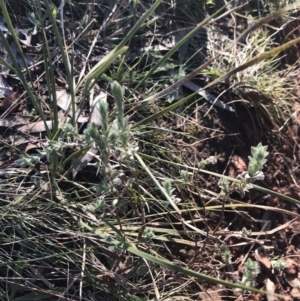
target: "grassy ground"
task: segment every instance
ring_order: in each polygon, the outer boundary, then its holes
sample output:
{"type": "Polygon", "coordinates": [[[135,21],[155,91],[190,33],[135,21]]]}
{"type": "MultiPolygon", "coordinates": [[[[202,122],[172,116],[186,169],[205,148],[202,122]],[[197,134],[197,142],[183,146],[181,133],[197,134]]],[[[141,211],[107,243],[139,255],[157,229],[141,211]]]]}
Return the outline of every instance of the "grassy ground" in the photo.
{"type": "Polygon", "coordinates": [[[290,301],[299,299],[299,212],[300,198],[299,177],[299,47],[298,12],[300,3],[295,1],[250,1],[238,4],[233,1],[170,0],[70,1],[0,0],[1,14],[0,132],[1,150],[0,165],[1,263],[0,300],[7,300],[219,300],[275,300],[272,292],[290,301]]]}

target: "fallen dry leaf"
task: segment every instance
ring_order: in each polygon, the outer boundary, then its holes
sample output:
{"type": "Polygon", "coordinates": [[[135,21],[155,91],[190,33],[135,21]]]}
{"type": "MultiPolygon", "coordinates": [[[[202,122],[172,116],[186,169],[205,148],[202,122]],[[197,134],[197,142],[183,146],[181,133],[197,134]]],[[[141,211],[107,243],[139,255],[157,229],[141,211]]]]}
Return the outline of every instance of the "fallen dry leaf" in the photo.
{"type": "Polygon", "coordinates": [[[72,175],[74,179],[79,171],[86,167],[94,158],[97,153],[98,153],[99,149],[97,148],[91,147],[88,152],[83,156],[79,162],[74,164],[75,161],[77,160],[75,158],[73,161],[72,175]]]}
{"type": "Polygon", "coordinates": [[[241,173],[247,170],[247,165],[243,159],[239,156],[238,155],[234,155],[231,160],[231,162],[234,166],[236,168],[237,172],[241,173]]]}
{"type": "MultiPolygon", "coordinates": [[[[18,92],[12,92],[9,96],[2,99],[0,99],[0,110],[3,111],[7,110],[9,107],[13,105],[15,101],[17,101],[20,96],[18,92]]],[[[18,105],[17,103],[12,111],[15,111],[19,105],[19,102],[18,105]]]]}
{"type": "Polygon", "coordinates": [[[32,35],[31,34],[28,29],[18,29],[16,32],[19,37],[20,42],[25,45],[29,47],[31,46],[32,35]]]}
{"type": "MultiPolygon", "coordinates": [[[[71,100],[71,96],[65,89],[61,89],[56,91],[57,104],[60,108],[66,112],[68,111],[68,115],[71,117],[72,117],[71,106],[70,107],[71,100]]],[[[88,117],[87,117],[80,115],[77,119],[78,122],[80,123],[84,123],[88,121],[88,117]]],[[[77,96],[75,101],[77,101],[77,96]]]]}
{"type": "Polygon", "coordinates": [[[271,270],[272,265],[268,258],[263,247],[259,247],[255,250],[254,255],[256,260],[260,263],[263,270],[267,275],[271,270]]]}
{"type": "Polygon", "coordinates": [[[11,128],[15,126],[27,124],[31,123],[30,122],[31,117],[21,116],[17,115],[13,116],[14,115],[10,116],[6,117],[8,118],[0,119],[0,126],[3,127],[11,128]]]}
{"type": "Polygon", "coordinates": [[[295,299],[300,299],[300,292],[298,288],[293,288],[291,292],[292,297],[295,299]]]}
{"type": "MultiPolygon", "coordinates": [[[[46,129],[44,121],[37,121],[39,122],[34,122],[30,124],[25,125],[20,127],[17,127],[18,130],[24,133],[38,133],[46,131],[46,129]]],[[[49,129],[51,130],[52,128],[52,124],[53,124],[52,120],[48,120],[50,121],[46,121],[46,123],[49,129]]],[[[69,120],[69,118],[67,118],[66,122],[70,121],[69,120]]],[[[59,120],[60,123],[63,120],[59,120]]]]}
{"type": "MultiPolygon", "coordinates": [[[[91,109],[90,117],[88,123],[90,124],[94,124],[98,128],[101,124],[101,116],[98,107],[99,100],[102,98],[107,98],[107,94],[103,92],[102,92],[95,98],[92,106],[91,109]]],[[[86,167],[93,159],[98,152],[98,149],[92,147],[81,159],[79,162],[75,164],[72,170],[72,175],[74,179],[79,171],[86,167]]]]}
{"type": "Polygon", "coordinates": [[[94,101],[91,109],[89,121],[87,121],[91,124],[93,124],[98,127],[101,125],[101,116],[99,110],[99,100],[102,99],[107,99],[107,93],[101,92],[100,93],[97,97],[96,97],[94,101]]]}
{"type": "Polygon", "coordinates": [[[209,289],[205,292],[201,292],[199,295],[199,299],[203,301],[222,301],[222,299],[217,292],[211,289],[209,289]]]}
{"type": "Polygon", "coordinates": [[[41,148],[41,144],[39,142],[36,144],[35,144],[29,142],[26,147],[24,151],[26,153],[30,150],[34,149],[41,148]]]}
{"type": "Polygon", "coordinates": [[[12,91],[13,91],[11,87],[8,85],[6,77],[2,74],[5,72],[2,72],[3,66],[0,65],[0,69],[1,73],[0,78],[0,97],[9,97],[10,94],[11,96],[12,91]]]}
{"type": "MultiPolygon", "coordinates": [[[[264,281],[264,282],[266,289],[267,292],[270,293],[274,294],[275,292],[275,288],[276,288],[274,283],[268,278],[264,281]]],[[[276,299],[275,297],[271,295],[268,295],[266,296],[268,301],[275,301],[276,299]]]]}

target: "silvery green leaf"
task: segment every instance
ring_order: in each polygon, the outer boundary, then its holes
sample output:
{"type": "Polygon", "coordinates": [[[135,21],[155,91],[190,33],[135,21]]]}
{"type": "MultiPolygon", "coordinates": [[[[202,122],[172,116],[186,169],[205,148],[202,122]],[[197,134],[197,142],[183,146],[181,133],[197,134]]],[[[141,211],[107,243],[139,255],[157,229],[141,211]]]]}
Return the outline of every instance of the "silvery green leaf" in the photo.
{"type": "Polygon", "coordinates": [[[134,182],[135,182],[135,178],[128,178],[126,184],[126,186],[131,187],[134,182]]]}
{"type": "Polygon", "coordinates": [[[105,136],[107,136],[108,130],[108,104],[106,98],[101,98],[99,101],[99,108],[100,118],[100,122],[102,129],[103,132],[105,136]]]}
{"type": "Polygon", "coordinates": [[[15,161],[15,163],[22,167],[26,167],[34,165],[40,161],[40,156],[36,156],[32,155],[34,156],[26,157],[24,156],[19,159],[15,161]]]}
{"type": "Polygon", "coordinates": [[[127,148],[129,144],[129,138],[130,140],[129,132],[123,132],[120,136],[121,141],[121,145],[123,148],[127,148]]]}
{"type": "Polygon", "coordinates": [[[99,199],[95,202],[94,206],[94,210],[101,213],[104,211],[105,207],[105,203],[103,199],[99,199]]]}
{"type": "Polygon", "coordinates": [[[247,157],[249,158],[248,173],[251,178],[258,172],[261,171],[261,170],[266,162],[267,162],[266,158],[269,153],[267,151],[267,146],[262,146],[262,144],[260,143],[255,147],[251,147],[251,152],[252,156],[247,157]]]}
{"type": "Polygon", "coordinates": [[[249,230],[247,230],[244,226],[241,231],[242,235],[245,236],[249,236],[251,233],[251,229],[249,230]]]}
{"type": "Polygon", "coordinates": [[[237,296],[241,295],[243,291],[242,289],[238,288],[237,287],[234,291],[234,294],[237,296]]]}
{"type": "Polygon", "coordinates": [[[274,268],[278,270],[282,270],[288,267],[285,261],[283,261],[285,260],[281,258],[277,260],[272,260],[271,263],[273,267],[274,268]]]}
{"type": "Polygon", "coordinates": [[[114,186],[121,186],[122,184],[122,180],[119,178],[114,178],[113,181],[114,186]]]}
{"type": "Polygon", "coordinates": [[[180,173],[180,175],[183,181],[186,182],[187,182],[188,178],[187,177],[187,172],[185,170],[181,170],[180,173]]]}
{"type": "Polygon", "coordinates": [[[112,172],[112,176],[115,177],[121,177],[125,175],[124,171],[122,170],[118,170],[114,169],[112,172]]]}
{"type": "Polygon", "coordinates": [[[145,238],[151,239],[155,237],[155,233],[151,230],[146,228],[143,234],[143,236],[147,237],[145,238]]]}
{"type": "Polygon", "coordinates": [[[103,183],[96,185],[94,188],[94,189],[98,195],[103,194],[109,191],[110,188],[108,184],[104,183],[103,183]]]}
{"type": "MultiPolygon", "coordinates": [[[[44,149],[46,150],[38,150],[38,153],[43,157],[49,154],[49,149],[44,149]]],[[[50,152],[51,154],[51,151],[50,152]]]]}
{"type": "Polygon", "coordinates": [[[176,197],[174,200],[174,201],[176,204],[182,201],[181,198],[176,197]]]}
{"type": "Polygon", "coordinates": [[[252,186],[250,183],[247,184],[241,189],[245,192],[249,192],[249,190],[253,188],[253,184],[252,186]]]}
{"type": "Polygon", "coordinates": [[[219,187],[221,188],[222,192],[227,193],[229,190],[229,182],[226,178],[222,177],[219,182],[219,187]]]}
{"type": "Polygon", "coordinates": [[[118,135],[117,131],[116,131],[112,129],[111,129],[109,133],[109,134],[108,138],[110,143],[114,146],[115,146],[118,136],[118,135]]]}
{"type": "Polygon", "coordinates": [[[117,205],[119,200],[118,199],[114,199],[112,202],[112,206],[115,207],[117,205]]]}
{"type": "Polygon", "coordinates": [[[263,172],[261,171],[259,171],[255,173],[253,177],[252,176],[253,181],[262,180],[264,180],[265,176],[263,172]]]}
{"type": "Polygon", "coordinates": [[[111,84],[111,88],[112,92],[114,98],[118,113],[118,118],[120,122],[123,118],[124,116],[124,106],[123,99],[125,91],[124,87],[121,86],[117,81],[113,81],[111,84]]]}
{"type": "Polygon", "coordinates": [[[64,124],[63,124],[61,128],[64,134],[69,137],[74,137],[78,135],[77,129],[70,123],[66,123],[64,124]]]}
{"type": "Polygon", "coordinates": [[[218,157],[220,156],[216,155],[215,156],[211,156],[209,157],[205,160],[206,162],[206,164],[212,164],[213,165],[217,163],[218,161],[218,157]]]}

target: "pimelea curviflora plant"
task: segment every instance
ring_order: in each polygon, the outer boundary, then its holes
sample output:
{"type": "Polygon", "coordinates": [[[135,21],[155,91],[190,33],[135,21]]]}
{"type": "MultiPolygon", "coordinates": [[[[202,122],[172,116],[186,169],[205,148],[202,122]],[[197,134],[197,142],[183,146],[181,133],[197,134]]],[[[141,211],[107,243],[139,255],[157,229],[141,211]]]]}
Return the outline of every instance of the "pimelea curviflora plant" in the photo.
{"type": "MultiPolygon", "coordinates": [[[[245,263],[243,270],[243,276],[241,282],[242,284],[253,287],[257,285],[256,281],[255,281],[257,276],[260,272],[260,266],[258,262],[254,261],[252,261],[249,257],[248,259],[245,263]]],[[[235,292],[235,294],[244,293],[244,291],[240,289],[236,289],[235,292]]]]}
{"type": "Polygon", "coordinates": [[[267,146],[263,146],[260,142],[256,147],[251,147],[251,156],[247,157],[249,158],[248,170],[237,176],[237,179],[241,179],[239,183],[234,182],[230,186],[226,178],[221,178],[219,185],[221,189],[221,195],[228,195],[233,192],[236,191],[240,193],[241,197],[244,197],[246,192],[253,187],[251,184],[258,180],[264,180],[264,174],[262,170],[264,165],[267,161],[266,158],[269,153],[267,150],[267,146]]]}
{"type": "Polygon", "coordinates": [[[217,251],[221,257],[223,262],[227,265],[232,263],[232,255],[230,251],[227,247],[226,245],[221,245],[217,251]]]}
{"type": "MultiPolygon", "coordinates": [[[[134,142],[130,140],[131,132],[131,126],[129,123],[129,116],[124,113],[124,97],[125,89],[117,82],[115,81],[111,83],[111,90],[114,98],[116,109],[116,115],[113,121],[110,122],[108,116],[108,104],[106,99],[99,99],[98,107],[100,115],[100,130],[94,124],[90,124],[84,132],[85,140],[89,145],[95,145],[100,151],[98,166],[103,178],[101,183],[96,186],[96,192],[99,194],[118,189],[123,182],[124,173],[121,167],[122,162],[130,165],[134,164],[134,153],[138,151],[138,147],[134,145],[134,142]],[[112,157],[117,164],[112,165],[112,157]]],[[[127,184],[130,185],[131,179],[128,179],[127,184]]],[[[117,199],[114,203],[118,203],[117,199]]]]}

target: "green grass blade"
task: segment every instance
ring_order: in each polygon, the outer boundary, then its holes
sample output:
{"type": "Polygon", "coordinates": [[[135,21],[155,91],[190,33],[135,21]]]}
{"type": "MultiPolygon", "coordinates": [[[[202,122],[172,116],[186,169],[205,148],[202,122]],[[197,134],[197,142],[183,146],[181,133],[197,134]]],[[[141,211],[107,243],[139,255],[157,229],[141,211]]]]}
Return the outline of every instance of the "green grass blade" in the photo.
{"type": "MultiPolygon", "coordinates": [[[[145,102],[153,99],[156,100],[169,94],[174,91],[188,81],[195,77],[212,63],[216,60],[222,56],[219,55],[212,58],[205,63],[201,65],[191,72],[178,81],[173,84],[167,88],[143,100],[145,102]]],[[[239,36],[234,43],[237,43],[242,40],[246,38],[249,34],[272,20],[283,15],[287,12],[291,10],[297,10],[300,6],[300,1],[298,1],[292,5],[288,6],[285,8],[271,14],[261,19],[256,23],[248,28],[243,32],[239,36]]],[[[226,78],[225,75],[221,78],[218,78],[214,81],[204,87],[201,91],[202,91],[213,85],[226,78]]],[[[226,52],[229,48],[235,45],[230,44],[222,50],[226,52]]]]}
{"type": "Polygon", "coordinates": [[[83,108],[85,103],[88,98],[88,95],[90,90],[93,86],[93,81],[95,84],[95,80],[102,75],[109,66],[115,61],[117,57],[127,51],[128,47],[129,46],[124,46],[124,47],[117,49],[115,48],[91,69],[90,71],[82,80],[77,86],[77,90],[78,89],[83,85],[84,85],[84,93],[83,100],[84,100],[81,106],[83,108]]]}
{"type": "Polygon", "coordinates": [[[117,49],[119,49],[125,46],[130,40],[136,32],[137,32],[147,19],[155,10],[160,4],[163,1],[161,0],[156,0],[155,2],[144,14],[133,27],[122,41],[117,47],[117,49]]]}
{"type": "Polygon", "coordinates": [[[1,0],[0,3],[1,11],[11,35],[12,35],[13,40],[16,44],[20,55],[21,56],[25,67],[27,72],[28,76],[30,76],[30,72],[29,72],[25,57],[20,44],[19,39],[14,28],[10,18],[7,10],[6,5],[4,2],[4,0],[1,0]]]}
{"type": "Polygon", "coordinates": [[[186,102],[191,98],[197,94],[197,92],[195,92],[180,100],[163,109],[158,112],[153,114],[134,124],[133,123],[132,129],[137,128],[143,126],[152,122],[158,118],[174,110],[178,107],[186,102]]]}
{"type": "Polygon", "coordinates": [[[14,55],[7,41],[6,40],[4,35],[2,31],[0,29],[0,37],[8,54],[9,54],[15,68],[16,73],[19,77],[27,93],[35,108],[44,122],[46,131],[50,138],[51,134],[48,127],[46,122],[46,118],[42,109],[38,103],[36,99],[36,97],[33,93],[30,86],[28,84],[14,55]]]}
{"type": "Polygon", "coordinates": [[[61,288],[59,292],[56,288],[56,291],[48,292],[50,293],[42,292],[32,292],[27,294],[23,296],[18,297],[12,300],[19,301],[31,301],[46,300],[44,299],[49,300],[50,297],[54,297],[54,296],[58,297],[63,291],[61,288]]]}
{"type": "Polygon", "coordinates": [[[14,282],[10,284],[10,298],[12,301],[15,297],[15,296],[19,290],[22,286],[21,283],[22,271],[22,267],[20,264],[16,264],[16,265],[12,267],[13,273],[13,278],[15,278],[14,282]]]}
{"type": "Polygon", "coordinates": [[[125,46],[144,23],[147,19],[154,11],[160,4],[163,0],[157,0],[145,13],[134,26],[129,32],[119,45],[114,48],[109,54],[98,63],[93,68],[82,80],[78,85],[78,89],[82,84],[85,84],[85,95],[87,95],[87,90],[89,87],[91,82],[96,78],[102,74],[115,59],[116,57],[125,52],[128,48],[128,46],[125,46]]]}
{"type": "Polygon", "coordinates": [[[172,199],[166,192],[165,190],[160,184],[154,176],[153,174],[147,166],[141,157],[136,153],[135,155],[137,159],[141,165],[145,170],[151,178],[162,193],[177,213],[181,215],[181,211],[180,210],[176,204],[172,199]]]}
{"type": "Polygon", "coordinates": [[[284,44],[264,53],[254,58],[235,68],[230,71],[224,75],[218,78],[209,84],[204,87],[203,89],[207,89],[207,88],[212,86],[221,81],[223,81],[229,78],[237,73],[242,71],[254,65],[259,63],[264,60],[277,55],[283,51],[287,50],[288,49],[296,44],[300,42],[300,38],[296,38],[284,44]]]}
{"type": "MultiPolygon", "coordinates": [[[[203,281],[205,281],[219,285],[224,285],[225,287],[238,288],[244,290],[259,293],[265,295],[269,294],[265,291],[261,290],[251,287],[246,286],[236,283],[226,281],[209,276],[205,275],[189,269],[177,265],[167,260],[156,257],[145,252],[139,250],[131,243],[123,243],[117,240],[113,239],[109,239],[109,242],[114,245],[139,257],[145,259],[154,263],[168,268],[172,270],[194,278],[203,281]]],[[[99,236],[105,239],[108,238],[107,234],[98,233],[99,236]]],[[[278,294],[272,294],[272,295],[282,299],[282,296],[278,294]]]]}
{"type": "Polygon", "coordinates": [[[83,83],[84,85],[85,93],[87,93],[90,86],[91,82],[97,78],[102,74],[103,74],[106,69],[115,61],[118,56],[122,54],[126,51],[128,50],[128,46],[124,46],[124,47],[116,49],[117,48],[114,49],[108,54],[90,70],[88,74],[83,78],[81,82],[78,86],[78,89],[83,83]]]}
{"type": "MultiPolygon", "coordinates": [[[[193,171],[202,173],[214,176],[219,178],[223,177],[229,181],[233,182],[240,183],[239,179],[234,178],[220,174],[206,170],[184,165],[177,163],[173,163],[170,161],[156,157],[155,158],[146,154],[139,153],[141,157],[147,159],[145,158],[150,159],[154,161],[159,161],[164,163],[173,164],[179,167],[185,168],[193,171]]],[[[252,184],[253,188],[254,189],[262,192],[265,194],[269,194],[271,195],[295,204],[300,205],[300,201],[269,189],[262,187],[258,185],[252,184]]]]}
{"type": "Polygon", "coordinates": [[[45,73],[48,90],[50,103],[50,107],[52,115],[52,133],[54,133],[55,134],[48,138],[53,140],[53,137],[58,130],[59,123],[58,116],[58,110],[56,94],[55,75],[54,76],[53,64],[47,39],[45,31],[43,29],[44,43],[45,46],[43,50],[44,59],[45,73]]]}
{"type": "Polygon", "coordinates": [[[227,6],[225,5],[212,15],[201,22],[192,30],[184,37],[173,47],[154,65],[143,79],[137,85],[132,93],[137,90],[140,86],[144,84],[149,77],[162,65],[176,52],[185,44],[186,44],[193,35],[203,27],[206,25],[216,16],[227,6]]]}
{"type": "Polygon", "coordinates": [[[49,17],[53,27],[53,29],[57,43],[61,53],[64,66],[66,71],[69,87],[71,99],[72,117],[72,124],[75,128],[76,122],[76,111],[75,92],[75,87],[74,78],[71,69],[71,64],[68,55],[64,46],[62,40],[61,36],[57,27],[56,21],[54,17],[53,13],[50,7],[48,0],[46,0],[45,3],[49,17]]]}
{"type": "Polygon", "coordinates": [[[0,56],[0,61],[1,65],[3,65],[7,67],[10,71],[16,74],[17,73],[15,68],[9,64],[2,58],[0,56]]]}

